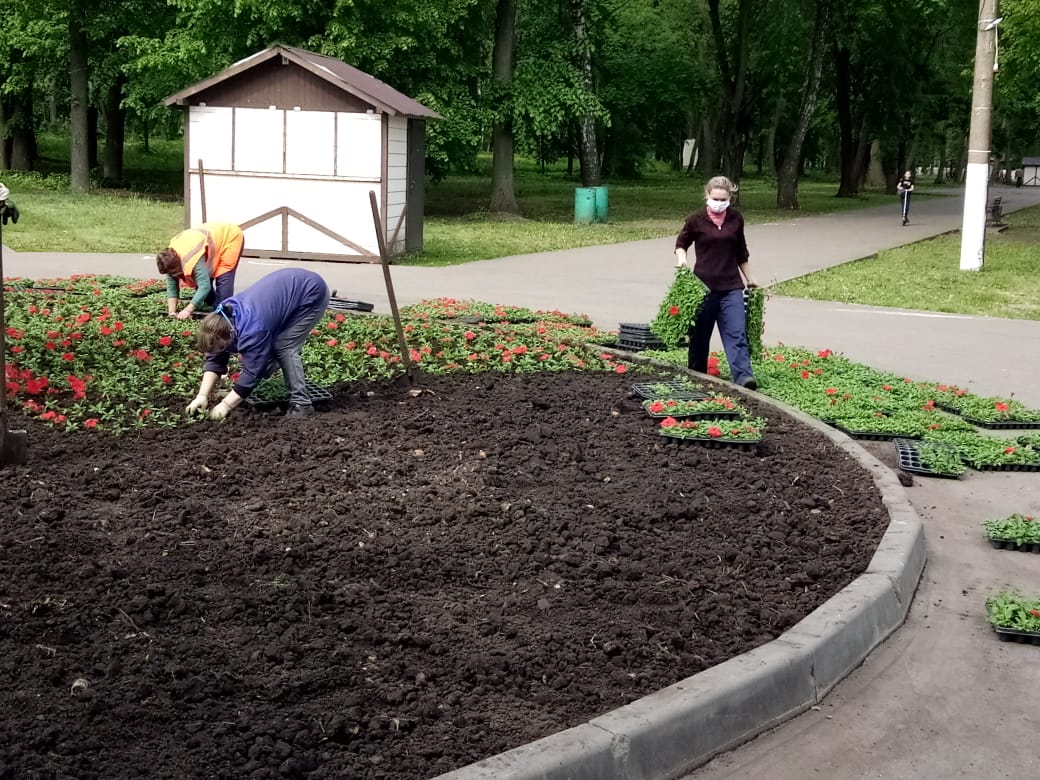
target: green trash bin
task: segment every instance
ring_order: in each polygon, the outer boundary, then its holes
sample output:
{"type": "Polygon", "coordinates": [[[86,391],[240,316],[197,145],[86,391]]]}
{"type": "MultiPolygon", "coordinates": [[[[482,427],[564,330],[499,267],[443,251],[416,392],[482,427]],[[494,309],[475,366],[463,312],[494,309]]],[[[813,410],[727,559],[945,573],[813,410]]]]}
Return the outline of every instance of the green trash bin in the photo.
{"type": "Polygon", "coordinates": [[[598,186],[593,188],[595,195],[595,221],[602,223],[607,221],[608,213],[608,192],[606,186],[598,186]]]}
{"type": "Polygon", "coordinates": [[[575,215],[574,220],[575,224],[592,224],[596,219],[596,199],[595,188],[576,188],[575,192],[574,213],[575,215]]]}

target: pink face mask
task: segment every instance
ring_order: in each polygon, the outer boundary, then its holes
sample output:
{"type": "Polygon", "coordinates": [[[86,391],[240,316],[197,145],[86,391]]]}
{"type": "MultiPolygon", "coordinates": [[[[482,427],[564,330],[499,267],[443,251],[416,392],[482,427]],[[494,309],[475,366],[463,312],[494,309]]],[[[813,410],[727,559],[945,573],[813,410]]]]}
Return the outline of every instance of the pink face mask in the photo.
{"type": "Polygon", "coordinates": [[[717,200],[707,197],[706,202],[708,210],[716,214],[720,214],[726,211],[730,204],[730,200],[717,200]]]}

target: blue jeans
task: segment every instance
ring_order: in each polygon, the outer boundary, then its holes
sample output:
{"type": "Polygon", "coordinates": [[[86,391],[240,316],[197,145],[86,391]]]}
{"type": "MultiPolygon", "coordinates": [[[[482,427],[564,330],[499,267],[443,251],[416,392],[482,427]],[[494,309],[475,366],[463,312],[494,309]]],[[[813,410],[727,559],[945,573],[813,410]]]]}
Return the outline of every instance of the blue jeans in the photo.
{"type": "Polygon", "coordinates": [[[753,376],[746,330],[746,319],[742,289],[726,292],[708,292],[694,318],[689,335],[688,368],[706,374],[713,328],[717,323],[726,356],[730,366],[733,382],[739,384],[753,376]]]}

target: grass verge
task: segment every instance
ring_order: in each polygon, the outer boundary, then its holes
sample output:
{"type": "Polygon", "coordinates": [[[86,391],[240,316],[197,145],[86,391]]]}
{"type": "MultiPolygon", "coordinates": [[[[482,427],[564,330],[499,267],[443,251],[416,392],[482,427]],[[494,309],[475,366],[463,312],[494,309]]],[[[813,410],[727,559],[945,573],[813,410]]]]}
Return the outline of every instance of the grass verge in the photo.
{"type": "Polygon", "coordinates": [[[1040,206],[1013,213],[1006,220],[1010,228],[1003,233],[987,235],[984,267],[978,272],[959,271],[960,233],[954,233],[880,253],[869,258],[848,263],[784,282],[772,288],[774,293],[786,296],[907,309],[1035,320],[1040,319],[1040,254],[1036,251],[1040,240],[1040,206]]]}

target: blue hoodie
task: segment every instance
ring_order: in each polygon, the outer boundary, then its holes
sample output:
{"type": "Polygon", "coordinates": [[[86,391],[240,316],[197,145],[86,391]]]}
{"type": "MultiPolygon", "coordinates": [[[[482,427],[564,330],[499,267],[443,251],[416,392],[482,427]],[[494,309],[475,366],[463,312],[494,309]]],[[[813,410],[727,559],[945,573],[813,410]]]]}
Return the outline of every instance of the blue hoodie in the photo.
{"type": "Polygon", "coordinates": [[[269,367],[275,359],[275,342],[278,336],[303,313],[325,307],[329,294],[328,286],[321,276],[311,271],[302,269],[281,269],[262,278],[239,294],[225,300],[221,305],[234,325],[231,343],[225,351],[206,355],[204,369],[221,375],[227,373],[230,354],[236,351],[241,356],[242,370],[234,386],[235,392],[245,399],[267,374],[269,367]]]}

